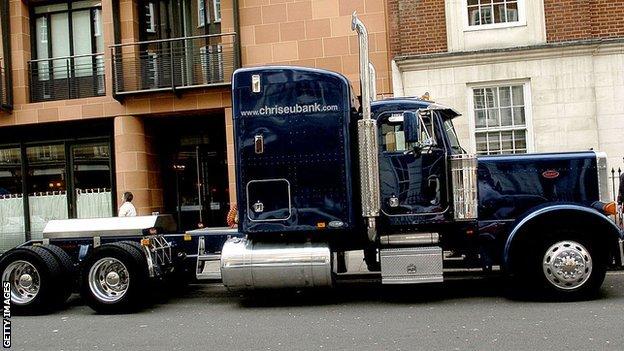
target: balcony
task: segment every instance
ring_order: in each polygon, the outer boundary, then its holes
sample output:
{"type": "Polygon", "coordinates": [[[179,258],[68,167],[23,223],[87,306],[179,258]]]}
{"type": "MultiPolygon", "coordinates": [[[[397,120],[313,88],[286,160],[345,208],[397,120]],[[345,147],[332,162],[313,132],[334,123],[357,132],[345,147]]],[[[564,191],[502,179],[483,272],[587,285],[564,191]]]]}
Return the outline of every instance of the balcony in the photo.
{"type": "Polygon", "coordinates": [[[80,55],[54,58],[47,58],[29,61],[30,83],[31,102],[39,102],[100,96],[105,96],[104,63],[104,56],[101,52],[97,54],[80,55]]]}
{"type": "Polygon", "coordinates": [[[118,44],[111,47],[113,62],[114,94],[118,97],[125,95],[149,92],[167,91],[177,93],[186,89],[201,88],[226,85],[230,84],[232,72],[239,67],[238,52],[238,39],[235,33],[219,34],[147,41],[125,44],[118,44]]]}
{"type": "Polygon", "coordinates": [[[11,111],[11,104],[9,100],[10,95],[9,94],[7,81],[7,77],[5,73],[4,60],[0,56],[0,110],[5,111],[11,111]]]}

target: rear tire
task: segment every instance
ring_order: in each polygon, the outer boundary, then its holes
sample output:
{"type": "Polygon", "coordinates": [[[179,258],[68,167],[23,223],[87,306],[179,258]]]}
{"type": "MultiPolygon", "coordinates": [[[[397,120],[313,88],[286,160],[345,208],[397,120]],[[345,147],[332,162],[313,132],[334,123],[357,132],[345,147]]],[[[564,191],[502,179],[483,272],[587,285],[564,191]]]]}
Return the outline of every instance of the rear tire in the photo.
{"type": "Polygon", "coordinates": [[[61,272],[62,276],[59,287],[62,291],[64,303],[74,291],[74,289],[77,285],[77,281],[78,271],[76,266],[67,253],[59,247],[51,244],[45,244],[38,246],[50,252],[55,257],[61,268],[61,272]]]}
{"type": "Polygon", "coordinates": [[[2,275],[2,280],[9,282],[11,289],[11,312],[17,315],[42,314],[53,311],[61,306],[65,300],[66,288],[63,284],[63,271],[57,259],[47,250],[40,247],[31,246],[12,249],[5,253],[0,260],[0,271],[2,275]]]}
{"type": "Polygon", "coordinates": [[[97,312],[108,314],[132,312],[141,309],[147,300],[144,295],[145,290],[149,281],[145,257],[133,246],[123,243],[113,243],[97,247],[85,262],[81,280],[81,294],[88,305],[97,312]]]}
{"type": "Polygon", "coordinates": [[[143,254],[143,248],[140,243],[139,243],[135,241],[125,240],[123,241],[122,241],[114,243],[112,244],[124,244],[132,247],[136,249],[139,253],[143,254]]]}

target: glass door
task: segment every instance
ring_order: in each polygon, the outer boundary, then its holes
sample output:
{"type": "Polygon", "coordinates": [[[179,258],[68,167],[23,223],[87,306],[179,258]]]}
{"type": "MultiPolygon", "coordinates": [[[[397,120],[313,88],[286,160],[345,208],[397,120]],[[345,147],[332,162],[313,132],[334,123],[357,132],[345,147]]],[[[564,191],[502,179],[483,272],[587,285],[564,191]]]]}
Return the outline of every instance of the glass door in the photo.
{"type": "Polygon", "coordinates": [[[66,157],[64,144],[56,144],[52,145],[31,146],[26,148],[28,166],[27,181],[31,234],[31,239],[38,239],[42,238],[42,232],[47,222],[53,219],[65,219],[69,218],[69,212],[67,188],[66,157]]]}
{"type": "Polygon", "coordinates": [[[227,178],[220,163],[220,156],[216,153],[208,150],[201,146],[197,145],[186,148],[182,151],[178,152],[172,165],[175,182],[175,204],[177,218],[181,229],[186,230],[201,227],[217,227],[224,226],[228,208],[229,195],[222,184],[227,184],[227,178]]]}

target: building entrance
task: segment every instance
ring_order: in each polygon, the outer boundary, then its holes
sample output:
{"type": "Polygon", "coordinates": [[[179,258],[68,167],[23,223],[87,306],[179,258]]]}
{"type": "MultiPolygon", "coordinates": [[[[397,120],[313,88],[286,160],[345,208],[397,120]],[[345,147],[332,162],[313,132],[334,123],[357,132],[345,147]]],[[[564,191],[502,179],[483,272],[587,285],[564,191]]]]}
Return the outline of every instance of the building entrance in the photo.
{"type": "Polygon", "coordinates": [[[217,227],[226,225],[226,216],[230,206],[229,202],[224,115],[210,116],[159,118],[155,124],[155,144],[159,154],[161,170],[165,212],[173,214],[176,218],[180,230],[187,230],[202,227],[217,227]]]}

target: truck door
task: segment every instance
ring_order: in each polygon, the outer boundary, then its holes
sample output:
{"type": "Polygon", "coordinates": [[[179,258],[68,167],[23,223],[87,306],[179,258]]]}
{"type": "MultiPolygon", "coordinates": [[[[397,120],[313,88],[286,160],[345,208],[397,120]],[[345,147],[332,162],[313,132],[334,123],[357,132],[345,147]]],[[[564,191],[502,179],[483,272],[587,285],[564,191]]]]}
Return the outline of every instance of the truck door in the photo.
{"type": "Polygon", "coordinates": [[[423,116],[423,123],[420,141],[429,141],[431,145],[415,150],[414,145],[405,142],[402,124],[402,111],[382,113],[377,120],[378,124],[380,140],[380,157],[381,211],[388,216],[413,216],[436,215],[444,213],[448,209],[446,153],[441,135],[441,130],[434,112],[430,112],[423,116]]]}

